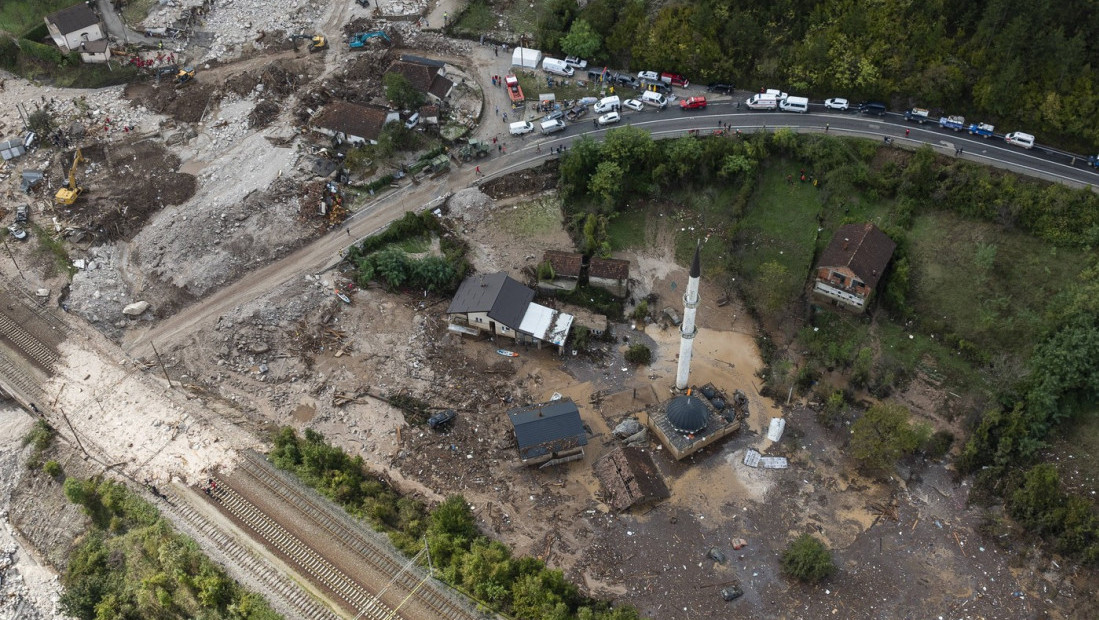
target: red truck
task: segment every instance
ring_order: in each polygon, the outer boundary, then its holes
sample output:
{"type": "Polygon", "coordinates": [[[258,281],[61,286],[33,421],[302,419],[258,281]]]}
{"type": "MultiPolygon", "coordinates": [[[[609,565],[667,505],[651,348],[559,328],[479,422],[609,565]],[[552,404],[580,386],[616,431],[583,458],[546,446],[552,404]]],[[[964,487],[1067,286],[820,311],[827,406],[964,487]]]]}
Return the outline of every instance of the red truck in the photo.
{"type": "Polygon", "coordinates": [[[524,94],[515,75],[507,75],[505,78],[505,84],[507,88],[509,97],[513,105],[519,105],[525,102],[524,94]]]}
{"type": "Polygon", "coordinates": [[[690,83],[688,79],[678,74],[665,72],[660,74],[660,80],[663,82],[672,86],[685,88],[689,87],[690,83]]]}

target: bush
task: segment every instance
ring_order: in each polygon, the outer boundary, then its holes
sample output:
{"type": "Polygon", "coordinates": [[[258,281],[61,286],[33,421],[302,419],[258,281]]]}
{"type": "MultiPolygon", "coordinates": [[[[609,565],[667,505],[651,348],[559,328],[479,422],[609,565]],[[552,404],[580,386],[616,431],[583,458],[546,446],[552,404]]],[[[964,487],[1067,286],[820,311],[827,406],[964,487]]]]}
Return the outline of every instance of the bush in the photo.
{"type": "Polygon", "coordinates": [[[834,573],[836,568],[830,551],[823,542],[808,534],[803,534],[791,542],[783,553],[781,560],[782,570],[784,574],[804,582],[813,583],[819,582],[834,573]]]}
{"type": "Polygon", "coordinates": [[[45,473],[56,480],[60,480],[64,474],[63,469],[59,462],[54,460],[50,460],[45,463],[44,468],[45,473]]]}
{"type": "Polygon", "coordinates": [[[631,316],[636,320],[647,320],[649,313],[649,306],[647,300],[642,300],[635,308],[631,316]]]}
{"type": "Polygon", "coordinates": [[[849,446],[850,453],[859,463],[860,467],[872,475],[886,477],[899,459],[914,452],[921,442],[920,432],[909,424],[909,411],[901,405],[893,403],[880,403],[870,408],[852,427],[852,434],[849,446]]]}
{"type": "Polygon", "coordinates": [[[635,344],[630,346],[625,355],[625,360],[629,363],[639,365],[646,365],[652,362],[652,353],[648,346],[641,344],[635,344]]]}

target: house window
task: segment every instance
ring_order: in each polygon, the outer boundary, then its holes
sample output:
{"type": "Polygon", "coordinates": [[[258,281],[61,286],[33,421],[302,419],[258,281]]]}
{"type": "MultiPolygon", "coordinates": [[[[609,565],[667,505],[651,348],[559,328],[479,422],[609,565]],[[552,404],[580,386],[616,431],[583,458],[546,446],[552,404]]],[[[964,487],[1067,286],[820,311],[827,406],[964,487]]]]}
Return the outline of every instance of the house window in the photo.
{"type": "Polygon", "coordinates": [[[505,333],[509,332],[510,330],[511,329],[506,326],[501,326],[501,331],[505,333]]]}
{"type": "Polygon", "coordinates": [[[482,317],[475,317],[474,320],[477,323],[483,323],[483,321],[482,317]]]}
{"type": "Polygon", "coordinates": [[[832,276],[834,281],[842,285],[845,284],[845,277],[841,274],[836,272],[832,272],[832,276]]]}
{"type": "Polygon", "coordinates": [[[863,287],[864,283],[858,280],[853,280],[852,282],[852,286],[856,288],[863,287]]]}

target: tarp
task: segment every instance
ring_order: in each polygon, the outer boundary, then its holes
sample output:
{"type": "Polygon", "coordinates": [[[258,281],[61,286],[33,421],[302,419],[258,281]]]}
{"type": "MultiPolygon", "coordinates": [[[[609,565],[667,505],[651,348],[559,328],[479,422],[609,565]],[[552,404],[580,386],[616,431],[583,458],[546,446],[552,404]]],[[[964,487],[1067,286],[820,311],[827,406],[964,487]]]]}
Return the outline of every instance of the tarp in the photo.
{"type": "Polygon", "coordinates": [[[513,51],[512,66],[519,66],[532,69],[536,69],[541,64],[543,56],[539,50],[530,48],[516,47],[513,51]]]}

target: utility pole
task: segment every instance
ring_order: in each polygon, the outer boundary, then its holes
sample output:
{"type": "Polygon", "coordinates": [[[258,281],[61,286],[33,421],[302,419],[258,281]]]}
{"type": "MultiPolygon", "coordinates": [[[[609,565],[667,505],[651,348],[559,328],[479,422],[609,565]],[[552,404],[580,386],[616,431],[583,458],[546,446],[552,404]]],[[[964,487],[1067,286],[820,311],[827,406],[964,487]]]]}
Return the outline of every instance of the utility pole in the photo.
{"type": "Polygon", "coordinates": [[[3,239],[5,248],[17,270],[21,278],[25,281],[26,279],[12,252],[11,251],[7,241],[7,235],[3,235],[3,239]]]}
{"type": "Polygon", "coordinates": [[[172,383],[161,358],[156,348],[154,343],[150,342],[152,348],[159,364],[166,379],[169,385],[169,388],[173,388],[172,383]]]}

